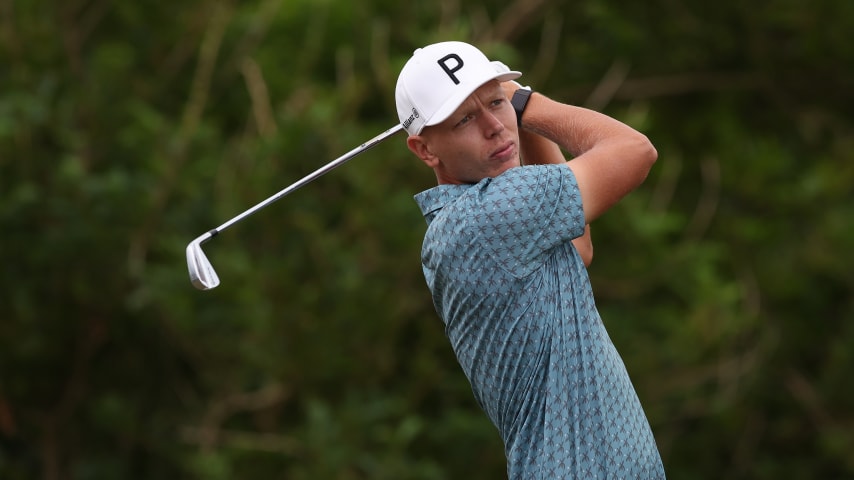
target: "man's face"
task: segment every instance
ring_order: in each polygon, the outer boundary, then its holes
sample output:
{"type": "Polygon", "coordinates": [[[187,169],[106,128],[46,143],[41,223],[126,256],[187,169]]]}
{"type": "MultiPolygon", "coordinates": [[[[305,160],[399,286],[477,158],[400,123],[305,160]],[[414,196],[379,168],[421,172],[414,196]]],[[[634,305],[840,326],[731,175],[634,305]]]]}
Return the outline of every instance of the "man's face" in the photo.
{"type": "Polygon", "coordinates": [[[447,119],[438,125],[426,127],[419,136],[411,136],[408,141],[409,148],[435,171],[439,184],[457,184],[476,183],[484,178],[497,176],[510,168],[520,165],[518,131],[515,112],[498,81],[491,81],[480,87],[447,119]]]}

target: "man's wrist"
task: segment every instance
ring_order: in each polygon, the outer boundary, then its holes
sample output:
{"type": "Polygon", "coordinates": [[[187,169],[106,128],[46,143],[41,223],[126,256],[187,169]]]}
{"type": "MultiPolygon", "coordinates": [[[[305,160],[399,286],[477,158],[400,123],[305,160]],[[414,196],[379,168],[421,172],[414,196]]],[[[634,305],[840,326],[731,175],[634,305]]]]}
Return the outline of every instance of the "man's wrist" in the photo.
{"type": "Polygon", "coordinates": [[[529,88],[519,88],[514,93],[511,99],[511,103],[516,113],[517,122],[517,126],[521,128],[522,124],[522,116],[526,108],[531,95],[534,92],[529,88]]]}

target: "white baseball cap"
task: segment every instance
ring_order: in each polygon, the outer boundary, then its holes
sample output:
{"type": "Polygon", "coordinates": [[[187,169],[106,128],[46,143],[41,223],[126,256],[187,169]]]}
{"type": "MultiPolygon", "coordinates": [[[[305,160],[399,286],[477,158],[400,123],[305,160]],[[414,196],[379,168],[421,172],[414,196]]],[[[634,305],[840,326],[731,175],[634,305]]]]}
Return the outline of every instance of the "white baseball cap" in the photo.
{"type": "Polygon", "coordinates": [[[419,135],[424,127],[438,124],[445,120],[479,87],[491,80],[506,81],[513,80],[521,76],[521,72],[509,70],[503,63],[490,61],[479,49],[467,43],[455,41],[449,41],[429,45],[416,50],[401,70],[397,83],[395,92],[397,112],[401,123],[410,135],[419,135]]]}

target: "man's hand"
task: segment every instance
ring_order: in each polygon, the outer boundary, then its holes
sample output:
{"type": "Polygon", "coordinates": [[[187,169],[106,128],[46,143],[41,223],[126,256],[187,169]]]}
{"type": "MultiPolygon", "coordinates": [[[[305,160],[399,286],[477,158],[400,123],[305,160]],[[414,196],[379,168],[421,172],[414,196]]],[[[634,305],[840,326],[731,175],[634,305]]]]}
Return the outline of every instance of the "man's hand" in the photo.
{"type": "Polygon", "coordinates": [[[502,82],[501,85],[508,100],[512,99],[514,92],[520,88],[525,88],[517,82],[512,80],[510,81],[502,82]]]}

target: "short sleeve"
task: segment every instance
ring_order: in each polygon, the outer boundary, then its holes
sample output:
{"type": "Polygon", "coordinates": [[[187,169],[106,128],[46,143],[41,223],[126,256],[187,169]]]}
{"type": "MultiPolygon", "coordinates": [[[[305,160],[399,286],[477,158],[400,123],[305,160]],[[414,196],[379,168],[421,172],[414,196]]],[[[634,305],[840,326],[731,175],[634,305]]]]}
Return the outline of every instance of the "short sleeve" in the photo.
{"type": "Polygon", "coordinates": [[[511,169],[481,186],[480,194],[481,212],[475,215],[478,236],[491,250],[500,266],[518,276],[525,276],[540,266],[546,253],[557,247],[570,242],[584,233],[585,221],[580,193],[573,171],[564,165],[535,165],[511,169]]]}

